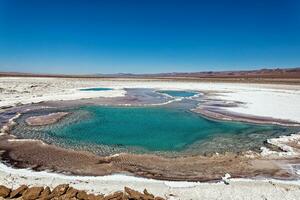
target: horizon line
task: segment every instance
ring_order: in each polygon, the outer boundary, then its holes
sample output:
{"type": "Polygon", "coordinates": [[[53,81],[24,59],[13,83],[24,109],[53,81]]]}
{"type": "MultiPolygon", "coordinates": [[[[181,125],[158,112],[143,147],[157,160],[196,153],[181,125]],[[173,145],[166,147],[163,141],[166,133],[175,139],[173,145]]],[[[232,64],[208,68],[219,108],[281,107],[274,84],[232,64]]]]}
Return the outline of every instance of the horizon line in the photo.
{"type": "Polygon", "coordinates": [[[10,71],[6,70],[2,71],[0,69],[0,74],[9,74],[38,75],[49,75],[56,76],[54,75],[62,76],[66,75],[67,76],[86,76],[115,75],[137,75],[135,76],[144,75],[149,75],[170,74],[186,74],[207,73],[219,73],[240,72],[252,72],[266,70],[300,70],[300,66],[297,66],[293,67],[264,67],[253,69],[245,69],[237,70],[239,69],[225,70],[210,70],[190,71],[169,71],[161,72],[141,73],[127,72],[107,73],[96,72],[94,73],[74,73],[76,74],[68,73],[58,73],[36,72],[16,71],[10,71]]]}

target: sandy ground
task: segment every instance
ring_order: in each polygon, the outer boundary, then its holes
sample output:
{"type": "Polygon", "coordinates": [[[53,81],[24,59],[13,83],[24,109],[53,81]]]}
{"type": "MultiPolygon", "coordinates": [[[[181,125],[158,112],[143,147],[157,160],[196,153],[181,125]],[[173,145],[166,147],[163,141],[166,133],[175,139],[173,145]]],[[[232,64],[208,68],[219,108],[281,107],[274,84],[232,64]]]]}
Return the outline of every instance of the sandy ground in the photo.
{"type": "MultiPolygon", "coordinates": [[[[187,89],[210,93],[210,97],[238,103],[239,107],[230,107],[224,108],[229,111],[243,114],[247,114],[278,119],[300,122],[300,85],[279,85],[231,83],[173,82],[172,81],[118,80],[80,79],[34,78],[0,78],[0,107],[12,106],[18,104],[24,104],[52,100],[71,100],[84,98],[105,97],[114,97],[126,95],[124,88],[134,88],[138,87],[162,89],[187,89]],[[116,89],[111,91],[91,92],[83,92],[78,89],[90,87],[108,87],[116,89]]],[[[263,180],[259,180],[237,179],[231,180],[229,186],[222,183],[194,183],[161,181],[124,176],[125,175],[115,175],[103,177],[76,177],[53,174],[42,172],[33,172],[22,169],[13,169],[1,164],[0,169],[0,184],[16,187],[22,183],[38,185],[50,185],[54,186],[60,183],[64,183],[69,182],[79,189],[86,189],[92,192],[99,192],[108,193],[120,190],[126,185],[139,190],[146,188],[151,192],[157,195],[165,196],[169,199],[299,199],[300,193],[299,182],[283,182],[263,180]]],[[[290,139],[283,138],[285,143],[289,143],[290,139]]],[[[269,141],[275,143],[278,141],[269,141]]]]}
{"type": "Polygon", "coordinates": [[[87,177],[67,176],[45,172],[34,172],[24,169],[15,169],[9,168],[2,164],[0,164],[0,179],[2,184],[15,188],[24,183],[31,185],[45,186],[49,186],[52,188],[59,184],[68,183],[78,189],[88,190],[88,192],[108,194],[123,189],[125,185],[140,191],[146,188],[155,195],[159,195],[167,199],[198,200],[198,199],[205,200],[233,199],[240,200],[267,200],[265,199],[274,200],[295,200],[299,199],[300,193],[300,182],[285,182],[273,180],[261,180],[239,179],[228,179],[228,186],[222,182],[216,183],[179,182],[161,181],[134,177],[123,175],[117,175],[97,177],[87,177]]]}

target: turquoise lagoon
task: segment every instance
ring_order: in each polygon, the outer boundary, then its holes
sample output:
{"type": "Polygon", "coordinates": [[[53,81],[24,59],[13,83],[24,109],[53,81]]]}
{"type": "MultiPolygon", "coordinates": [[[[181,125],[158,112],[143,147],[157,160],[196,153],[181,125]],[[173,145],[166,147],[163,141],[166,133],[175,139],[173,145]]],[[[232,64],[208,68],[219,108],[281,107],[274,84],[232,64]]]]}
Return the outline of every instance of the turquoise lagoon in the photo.
{"type": "Polygon", "coordinates": [[[166,94],[173,97],[190,97],[194,96],[198,94],[197,92],[189,91],[172,90],[161,90],[157,92],[160,92],[158,93],[166,94]]]}
{"type": "MultiPolygon", "coordinates": [[[[188,153],[199,154],[208,152],[212,152],[254,150],[264,145],[266,139],[281,135],[293,133],[291,129],[285,127],[265,125],[259,125],[236,122],[219,121],[208,119],[198,114],[179,104],[175,104],[167,106],[155,106],[131,107],[86,105],[67,110],[73,113],[65,119],[56,124],[52,125],[37,127],[30,127],[25,124],[24,120],[30,113],[26,114],[21,117],[20,121],[13,131],[14,134],[21,138],[40,139],[44,141],[68,148],[88,150],[100,154],[105,155],[127,151],[131,152],[188,153]]],[[[35,112],[35,115],[48,113],[43,110],[40,114],[35,112]]]]}
{"type": "Polygon", "coordinates": [[[98,87],[100,88],[85,88],[79,90],[81,91],[103,91],[114,90],[111,88],[104,88],[98,87]]]}

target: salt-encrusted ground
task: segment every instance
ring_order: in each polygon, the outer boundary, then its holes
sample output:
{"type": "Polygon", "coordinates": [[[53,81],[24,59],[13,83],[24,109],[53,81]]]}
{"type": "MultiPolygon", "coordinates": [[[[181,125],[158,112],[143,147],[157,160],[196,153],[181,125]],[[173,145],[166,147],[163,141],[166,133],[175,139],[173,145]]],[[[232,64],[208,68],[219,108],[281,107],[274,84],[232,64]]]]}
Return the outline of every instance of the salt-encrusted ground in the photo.
{"type": "MultiPolygon", "coordinates": [[[[12,106],[20,103],[24,104],[43,101],[54,100],[73,100],[83,98],[106,97],[113,97],[122,96],[126,93],[124,88],[136,88],[175,89],[188,89],[211,93],[213,98],[217,98],[229,101],[239,101],[243,103],[236,107],[228,107],[227,110],[233,112],[293,121],[300,122],[300,86],[294,85],[269,85],[253,84],[188,82],[170,81],[128,80],[73,79],[41,78],[0,78],[0,107],[12,106]],[[83,92],[78,89],[89,87],[108,87],[113,88],[116,90],[96,92],[83,92]]],[[[222,183],[202,183],[168,182],[117,175],[102,177],[76,177],[53,174],[42,172],[33,172],[26,170],[20,170],[9,168],[2,164],[0,166],[0,184],[16,187],[22,183],[38,185],[50,185],[54,186],[60,183],[70,183],[79,189],[86,189],[92,192],[100,192],[107,193],[122,189],[125,185],[140,190],[146,188],[151,192],[157,195],[165,196],[169,199],[281,199],[299,199],[300,193],[300,189],[299,182],[287,182],[252,180],[247,179],[230,181],[229,186],[222,183]]],[[[277,139],[269,142],[276,143],[277,139]]],[[[284,142],[289,141],[285,137],[284,142]]]]}
{"type": "Polygon", "coordinates": [[[58,185],[58,184],[67,183],[78,189],[86,190],[93,193],[103,193],[108,194],[119,190],[123,190],[124,186],[128,186],[142,192],[144,188],[156,195],[159,195],[167,199],[196,200],[218,200],[222,199],[249,200],[263,200],[267,199],[272,200],[295,200],[299,199],[300,193],[300,182],[287,182],[271,180],[261,180],[239,179],[228,180],[229,184],[227,185],[222,182],[216,183],[200,183],[178,182],[160,181],[156,180],[132,177],[124,175],[116,175],[100,177],[87,177],[67,176],[58,174],[43,172],[34,172],[24,169],[15,169],[9,168],[3,164],[0,164],[0,184],[3,184],[15,188],[22,184],[41,186],[49,186],[52,188],[58,185]]]}
{"type": "Polygon", "coordinates": [[[124,88],[145,88],[168,89],[179,89],[198,90],[204,92],[214,92],[215,98],[231,101],[239,101],[245,103],[238,107],[228,107],[227,110],[239,113],[254,115],[265,117],[269,117],[300,122],[300,89],[300,85],[285,85],[263,84],[229,83],[199,82],[190,82],[151,80],[105,79],[74,79],[52,78],[0,78],[0,107],[14,105],[21,103],[25,104],[27,103],[54,100],[72,100],[84,98],[105,97],[110,97],[125,96],[124,88]],[[99,91],[95,92],[85,91],[81,91],[78,89],[90,87],[109,87],[116,90],[99,91]]]}

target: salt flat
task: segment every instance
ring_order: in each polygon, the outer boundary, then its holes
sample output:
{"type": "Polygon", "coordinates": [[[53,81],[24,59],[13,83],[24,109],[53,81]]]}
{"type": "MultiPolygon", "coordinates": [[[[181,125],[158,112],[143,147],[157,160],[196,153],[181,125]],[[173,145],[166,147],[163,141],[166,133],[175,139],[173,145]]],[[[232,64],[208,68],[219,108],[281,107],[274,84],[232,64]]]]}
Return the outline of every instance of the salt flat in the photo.
{"type": "Polygon", "coordinates": [[[0,107],[14,105],[20,103],[25,104],[33,102],[37,102],[53,100],[74,100],[84,98],[107,97],[114,97],[123,96],[127,93],[123,88],[146,88],[184,90],[196,90],[204,92],[215,92],[216,98],[231,101],[239,101],[244,103],[242,106],[226,108],[228,110],[234,112],[272,118],[288,120],[300,122],[300,104],[296,102],[300,102],[300,85],[285,85],[263,84],[229,83],[200,82],[148,80],[100,79],[74,79],[52,78],[0,78],[0,107]],[[81,88],[87,88],[89,87],[107,87],[114,88],[114,90],[91,92],[78,90],[81,88]]]}
{"type": "Polygon", "coordinates": [[[0,175],[1,181],[0,183],[15,188],[23,184],[39,186],[48,186],[53,188],[59,184],[63,184],[67,183],[76,188],[88,191],[94,193],[112,193],[119,190],[123,190],[124,186],[127,186],[135,189],[141,191],[145,188],[156,195],[159,195],[167,199],[172,200],[178,199],[187,200],[194,199],[209,200],[214,199],[255,200],[264,199],[280,200],[284,199],[289,200],[297,200],[300,194],[300,183],[291,181],[287,182],[272,180],[233,179],[228,181],[230,185],[226,185],[222,182],[216,183],[178,182],[162,181],[157,180],[140,178],[123,175],[115,175],[99,177],[89,177],[67,176],[59,174],[44,172],[35,172],[25,169],[13,169],[8,167],[3,164],[0,164],[0,175]]]}
{"type": "MultiPolygon", "coordinates": [[[[300,122],[300,85],[294,85],[251,84],[239,83],[190,82],[151,80],[124,80],[118,79],[114,80],[110,79],[103,80],[99,79],[74,79],[52,78],[0,78],[0,107],[13,106],[19,104],[35,103],[43,101],[60,100],[74,100],[84,98],[125,96],[126,92],[123,88],[147,88],[177,90],[195,90],[203,92],[211,93],[211,97],[228,101],[238,101],[244,103],[237,107],[231,107],[225,108],[229,111],[244,114],[288,120],[300,122]],[[113,88],[114,90],[91,92],[80,91],[79,89],[90,87],[106,87],[113,88]]],[[[44,172],[34,172],[23,169],[13,169],[1,164],[0,167],[0,184],[9,185],[16,187],[23,183],[38,185],[47,185],[54,186],[60,183],[69,183],[79,189],[86,189],[91,192],[99,192],[108,193],[120,190],[125,186],[131,187],[141,191],[142,189],[146,188],[151,192],[165,197],[168,199],[274,199],[297,199],[300,195],[300,191],[299,182],[294,182],[267,180],[259,180],[237,179],[231,180],[229,186],[222,183],[194,183],[161,181],[132,177],[121,175],[116,175],[101,177],[80,177],[68,176],[44,172]]]]}

